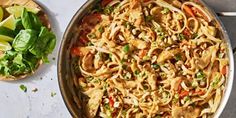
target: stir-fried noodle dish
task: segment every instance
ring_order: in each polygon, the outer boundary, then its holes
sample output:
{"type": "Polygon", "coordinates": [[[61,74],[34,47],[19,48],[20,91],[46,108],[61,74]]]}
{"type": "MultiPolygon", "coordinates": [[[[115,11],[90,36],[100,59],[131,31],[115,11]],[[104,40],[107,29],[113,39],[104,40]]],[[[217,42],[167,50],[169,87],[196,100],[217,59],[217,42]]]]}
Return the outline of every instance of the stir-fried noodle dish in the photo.
{"type": "Polygon", "coordinates": [[[222,33],[219,25],[212,15],[208,12],[206,8],[197,1],[163,0],[100,0],[88,14],[84,16],[76,29],[78,35],[71,49],[71,63],[75,77],[72,81],[79,91],[76,92],[84,94],[80,102],[81,106],[86,112],[86,117],[90,118],[94,117],[111,118],[197,118],[201,117],[205,118],[213,116],[221,102],[222,97],[224,93],[228,73],[229,63],[227,52],[228,48],[226,43],[221,36],[222,33]]]}

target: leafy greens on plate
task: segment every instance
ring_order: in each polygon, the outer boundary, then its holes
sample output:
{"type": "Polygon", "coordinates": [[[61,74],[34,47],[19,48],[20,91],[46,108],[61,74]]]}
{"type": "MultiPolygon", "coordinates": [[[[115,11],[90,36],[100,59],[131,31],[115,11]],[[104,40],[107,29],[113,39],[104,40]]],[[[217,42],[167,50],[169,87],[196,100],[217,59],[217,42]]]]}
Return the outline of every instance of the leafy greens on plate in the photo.
{"type": "Polygon", "coordinates": [[[56,37],[54,33],[50,31],[49,27],[44,26],[38,14],[39,11],[36,9],[30,9],[23,6],[11,6],[5,9],[8,13],[10,15],[6,18],[0,18],[0,76],[10,76],[17,77],[23,75],[29,74],[34,72],[40,64],[41,60],[47,63],[48,61],[47,56],[52,52],[55,47],[56,43],[56,37]],[[21,15],[18,14],[21,13],[21,15]]]}

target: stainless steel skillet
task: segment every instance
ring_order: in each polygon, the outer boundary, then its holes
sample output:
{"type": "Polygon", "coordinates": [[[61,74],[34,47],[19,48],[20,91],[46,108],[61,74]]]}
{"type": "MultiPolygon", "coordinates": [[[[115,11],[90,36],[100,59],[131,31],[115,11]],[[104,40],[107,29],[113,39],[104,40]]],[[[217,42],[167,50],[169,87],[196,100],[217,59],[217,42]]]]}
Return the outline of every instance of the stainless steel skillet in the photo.
{"type": "MultiPolygon", "coordinates": [[[[58,74],[60,89],[65,103],[68,109],[73,117],[81,118],[85,117],[84,113],[84,109],[80,100],[82,96],[81,95],[79,91],[79,88],[76,88],[73,78],[71,68],[71,63],[70,50],[69,50],[76,38],[75,38],[78,34],[76,33],[76,29],[77,25],[81,20],[90,10],[96,3],[96,0],[88,0],[77,12],[72,19],[67,28],[64,34],[62,42],[60,48],[58,64],[58,74]]],[[[200,0],[199,2],[203,4],[203,5],[210,13],[215,20],[218,25],[219,26],[222,33],[222,38],[227,42],[228,46],[228,53],[230,64],[229,69],[229,73],[228,78],[226,84],[226,88],[220,105],[217,111],[214,115],[215,118],[218,118],[222,112],[229,98],[232,88],[233,83],[234,67],[233,51],[230,42],[228,35],[222,23],[218,17],[204,2],[200,0]]]]}

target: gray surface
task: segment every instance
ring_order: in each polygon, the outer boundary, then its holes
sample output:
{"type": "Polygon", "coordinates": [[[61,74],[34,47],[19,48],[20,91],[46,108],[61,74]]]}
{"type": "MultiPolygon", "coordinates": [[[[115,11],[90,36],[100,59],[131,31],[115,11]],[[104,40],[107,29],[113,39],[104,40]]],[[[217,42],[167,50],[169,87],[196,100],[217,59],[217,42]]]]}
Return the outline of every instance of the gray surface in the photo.
{"type": "MultiPolygon", "coordinates": [[[[236,13],[236,0],[205,0],[206,3],[217,12],[222,11],[235,11],[236,13]]],[[[236,97],[236,81],[234,81],[234,83],[232,91],[228,102],[225,109],[224,110],[221,116],[221,118],[235,118],[236,116],[236,101],[235,103],[236,97]]],[[[220,18],[225,26],[231,40],[232,47],[235,48],[236,46],[236,17],[220,17],[220,18]]],[[[236,76],[236,72],[234,75],[234,79],[236,76]]],[[[233,57],[236,58],[236,56],[233,57]]],[[[236,65],[234,65],[235,66],[236,68],[236,65]]]]}

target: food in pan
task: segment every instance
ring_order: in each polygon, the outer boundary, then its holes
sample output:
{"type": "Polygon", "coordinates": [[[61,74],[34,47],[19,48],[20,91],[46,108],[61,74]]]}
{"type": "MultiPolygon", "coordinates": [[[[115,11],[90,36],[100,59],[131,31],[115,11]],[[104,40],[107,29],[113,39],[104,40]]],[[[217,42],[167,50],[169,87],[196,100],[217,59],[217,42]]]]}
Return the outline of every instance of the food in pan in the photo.
{"type": "Polygon", "coordinates": [[[71,48],[71,52],[73,72],[76,76],[74,82],[78,89],[78,93],[83,93],[82,103],[82,107],[86,109],[87,117],[120,118],[195,118],[203,117],[202,118],[212,117],[216,111],[224,94],[225,83],[228,75],[229,60],[227,54],[227,44],[222,38],[218,25],[215,20],[201,4],[196,1],[162,0],[103,0],[98,2],[94,8],[82,19],[77,28],[78,34],[77,40],[71,48]]]}
{"type": "Polygon", "coordinates": [[[39,66],[44,62],[48,62],[47,56],[52,52],[55,46],[56,42],[56,38],[54,34],[50,30],[50,25],[47,16],[37,4],[31,0],[1,0],[0,3],[0,80],[17,80],[22,79],[29,75],[34,73],[39,66]]]}

